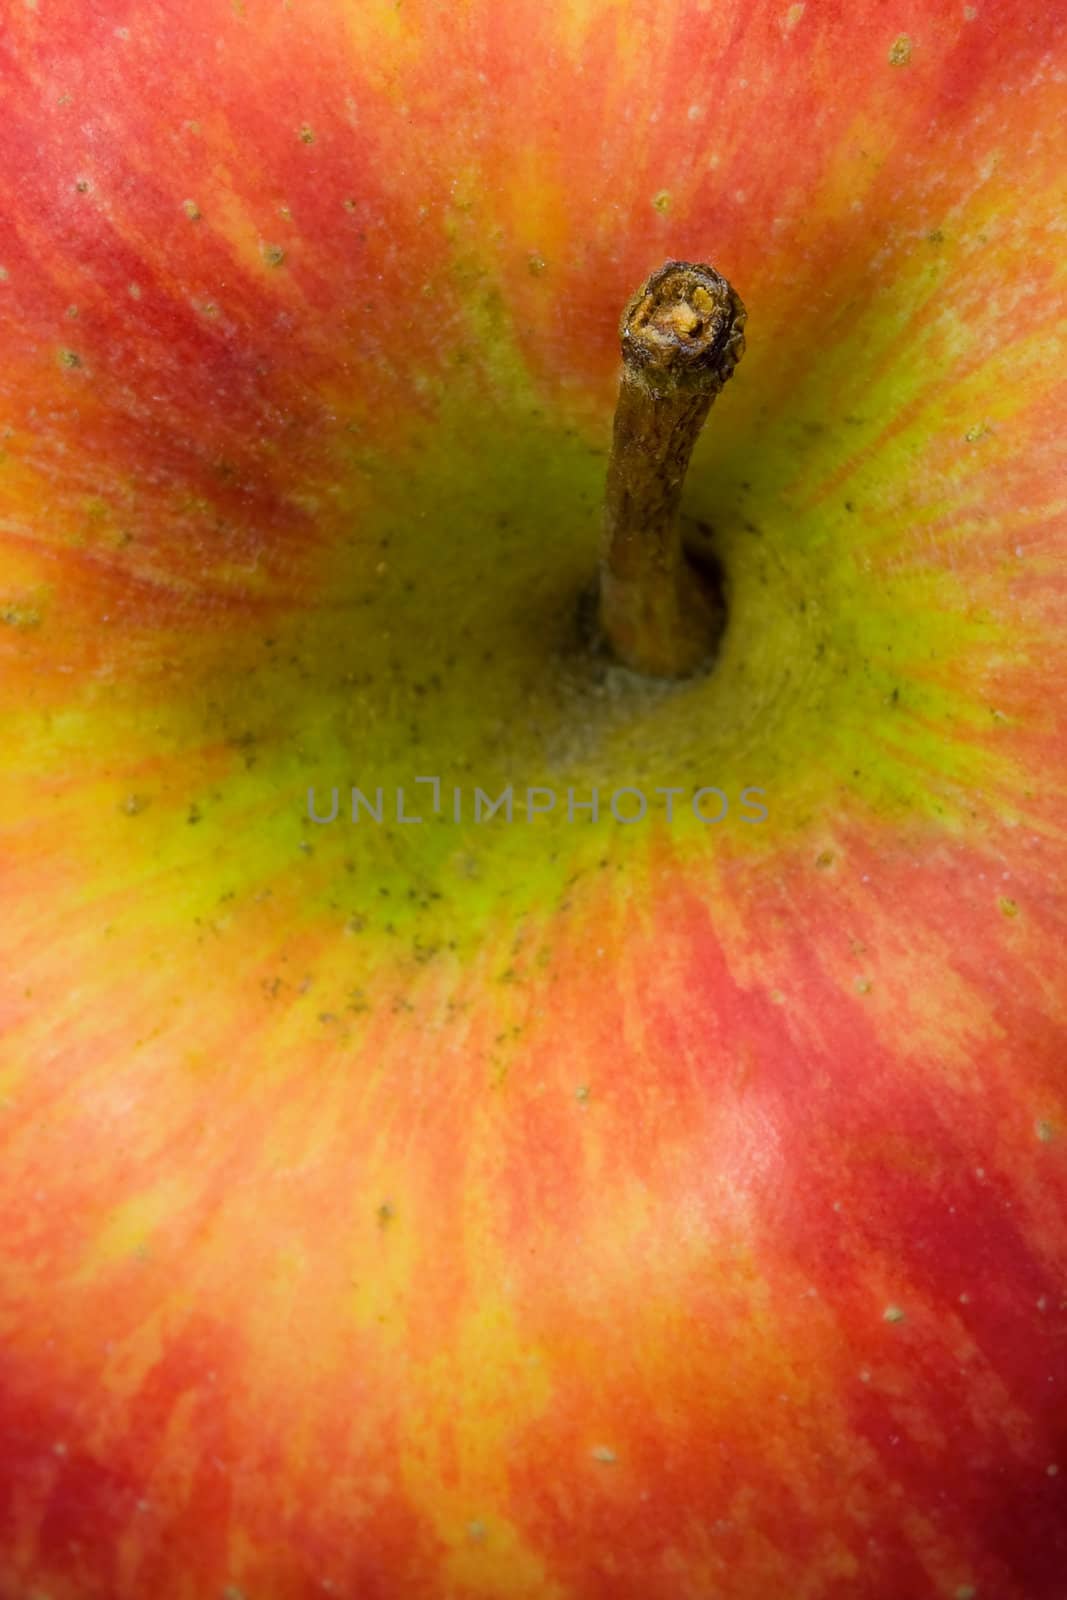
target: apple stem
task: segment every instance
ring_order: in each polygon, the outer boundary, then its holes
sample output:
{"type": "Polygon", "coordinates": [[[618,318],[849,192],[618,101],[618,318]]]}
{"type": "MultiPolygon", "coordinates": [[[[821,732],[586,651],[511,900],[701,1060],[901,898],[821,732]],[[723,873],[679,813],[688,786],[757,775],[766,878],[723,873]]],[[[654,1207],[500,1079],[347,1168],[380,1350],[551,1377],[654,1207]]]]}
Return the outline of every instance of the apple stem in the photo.
{"type": "Polygon", "coordinates": [[[710,266],[669,261],[648,278],[626,306],[620,325],[623,364],[607,478],[600,576],[599,618],[603,636],[618,660],[633,670],[652,677],[679,678],[691,675],[708,661],[716,641],[717,599],[684,553],[679,512],[684,480],[694,446],[711,406],[744,352],[745,308],[730,284],[710,266]]]}

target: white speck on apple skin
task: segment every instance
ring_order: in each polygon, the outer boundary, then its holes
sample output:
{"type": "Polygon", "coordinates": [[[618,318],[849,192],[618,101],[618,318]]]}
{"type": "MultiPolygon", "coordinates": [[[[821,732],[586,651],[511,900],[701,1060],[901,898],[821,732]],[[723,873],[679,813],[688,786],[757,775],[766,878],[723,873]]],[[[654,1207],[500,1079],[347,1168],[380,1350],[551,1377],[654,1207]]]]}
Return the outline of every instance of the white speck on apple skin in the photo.
{"type": "Polygon", "coordinates": [[[883,1312],[883,1320],[891,1324],[896,1324],[905,1321],[905,1314],[902,1308],[894,1304],[887,1306],[883,1312]]]}
{"type": "Polygon", "coordinates": [[[187,218],[191,221],[197,221],[201,219],[201,212],[199,207],[195,201],[191,199],[185,199],[182,204],[182,208],[187,218]]]}
{"type": "Polygon", "coordinates": [[[603,1445],[594,1447],[591,1453],[592,1458],[597,1461],[602,1463],[609,1464],[615,1463],[617,1459],[615,1452],[608,1447],[603,1445]]]}
{"type": "Polygon", "coordinates": [[[888,58],[890,66],[899,67],[907,65],[911,60],[913,48],[912,42],[908,35],[900,34],[890,47],[888,58]]]}

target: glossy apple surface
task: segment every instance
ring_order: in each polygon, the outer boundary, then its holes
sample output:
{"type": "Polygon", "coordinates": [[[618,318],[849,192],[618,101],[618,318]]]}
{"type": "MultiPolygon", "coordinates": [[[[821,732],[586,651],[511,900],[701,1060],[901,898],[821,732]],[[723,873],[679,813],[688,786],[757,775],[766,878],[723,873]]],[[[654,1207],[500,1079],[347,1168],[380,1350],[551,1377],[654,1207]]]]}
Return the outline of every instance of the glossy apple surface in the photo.
{"type": "Polygon", "coordinates": [[[1067,73],[1062,5],[905,3],[895,8],[716,0],[403,1],[44,0],[9,6],[0,38],[0,661],[3,707],[0,884],[0,1594],[23,1600],[767,1600],[1056,1600],[1067,1572],[1067,1097],[1064,374],[1067,73]],[[669,257],[715,263],[748,306],[748,352],[697,450],[686,505],[715,530],[731,614],[716,672],[679,687],[644,688],[590,667],[573,645],[575,602],[594,571],[622,304],[669,257]],[[566,789],[763,788],[768,821],[645,818],[451,819],[451,792],[566,789]],[[309,821],[306,793],[404,787],[415,825],[309,821]],[[418,776],[442,779],[446,814],[433,817],[418,776]]]}

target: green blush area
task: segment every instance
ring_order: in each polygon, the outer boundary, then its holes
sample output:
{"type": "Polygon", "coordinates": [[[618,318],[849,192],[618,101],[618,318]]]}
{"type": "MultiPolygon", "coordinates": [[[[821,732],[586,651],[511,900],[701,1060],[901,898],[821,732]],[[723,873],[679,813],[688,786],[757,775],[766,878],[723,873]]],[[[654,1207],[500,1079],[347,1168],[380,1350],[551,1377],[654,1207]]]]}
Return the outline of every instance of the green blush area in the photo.
{"type": "MultiPolygon", "coordinates": [[[[401,444],[375,450],[366,433],[367,399],[336,397],[337,434],[292,490],[328,507],[330,536],[313,573],[296,573],[292,608],[266,623],[240,617],[223,635],[198,629],[159,640],[172,668],[149,679],[124,671],[119,640],[112,674],[77,690],[76,704],[30,736],[25,766],[95,774],[66,790],[66,819],[98,894],[150,927],[208,924],[269,893],[314,940],[332,925],[358,933],[362,957],[397,950],[424,962],[440,952],[474,953],[491,927],[547,917],[585,875],[610,870],[636,889],[656,829],[682,857],[758,858],[809,840],[817,854],[847,811],[891,838],[906,823],[974,829],[983,792],[1024,794],[1027,779],[988,738],[1006,731],[984,691],[983,663],[1020,651],[1020,636],[989,602],[998,579],[970,548],[974,506],[1011,436],[968,439],[975,418],[1011,418],[1002,358],[976,365],[959,384],[943,378],[966,354],[970,332],[946,310],[905,339],[906,313],[936,288],[929,265],[783,382],[771,338],[758,338],[713,410],[686,485],[686,516],[709,527],[725,576],[730,622],[713,672],[683,684],[650,684],[591,660],[581,645],[577,605],[594,580],[610,418],[566,422],[562,407],[535,393],[512,339],[498,286],[458,250],[453,270],[463,294],[468,332],[445,377],[417,376],[401,444]],[[687,800],[702,785],[726,791],[731,811],[716,827],[696,821],[687,800]],[[625,827],[612,819],[607,802],[622,787],[648,794],[649,818],[625,827]],[[515,820],[473,821],[474,787],[494,797],[513,786],[515,820]],[[349,820],[351,787],[384,791],[385,823],[349,820]],[[528,786],[555,790],[557,809],[528,822],[519,804],[528,786]],[[738,805],[743,788],[761,788],[768,820],[746,824],[738,805]],[[566,790],[583,800],[600,791],[601,820],[566,816],[566,790]],[[321,815],[339,789],[339,820],[319,826],[307,816],[310,787],[321,815]],[[441,779],[444,815],[433,817],[422,775],[441,779]],[[669,825],[657,786],[683,788],[669,825]],[[396,821],[397,788],[423,824],[396,821]],[[453,788],[464,791],[462,821],[452,820],[453,788]]],[[[66,838],[58,795],[51,836],[66,838]]]]}
{"type": "Polygon", "coordinates": [[[970,822],[968,796],[1005,768],[968,737],[989,719],[961,670],[958,688],[935,687],[925,667],[980,657],[998,631],[988,616],[946,611],[944,576],[934,571],[876,575],[870,564],[899,536],[892,496],[877,498],[887,463],[870,459],[865,514],[810,492],[833,471],[850,426],[830,413],[818,435],[786,416],[764,422],[758,452],[730,454],[715,428],[734,398],[728,389],[712,416],[687,493],[687,513],[710,524],[725,574],[731,619],[714,672],[684,684],[648,684],[587,657],[576,622],[578,598],[594,576],[606,442],[567,426],[515,384],[458,374],[437,416],[412,435],[402,456],[360,456],[359,483],[339,455],[339,483],[351,485],[352,535],[328,551],[318,587],[280,623],[235,632],[209,650],[188,651],[170,696],[147,701],[143,687],[114,683],[52,725],[53,748],[111,749],[115,771],[93,796],[102,806],[95,842],[98,887],[157,883],[174,922],[203,919],[268,889],[293,905],[309,930],[354,928],[365,950],[401,950],[423,962],[444,951],[471,955],[491,925],[547,915],[586,873],[614,869],[636,884],[655,828],[664,829],[681,855],[757,856],[832,830],[844,807],[885,827],[922,818],[956,829],[970,822]],[[715,828],[693,819],[688,796],[704,784],[725,790],[732,810],[715,828]],[[611,819],[607,799],[620,787],[646,791],[650,818],[626,827],[611,819]],[[510,783],[517,801],[514,820],[472,821],[475,785],[494,798],[510,783]],[[348,820],[350,786],[384,791],[386,823],[348,820]],[[556,811],[528,822],[518,804],[528,785],[554,789],[556,811]],[[595,786],[602,797],[600,822],[566,818],[566,789],[585,801],[595,786]],[[768,821],[743,823],[737,805],[746,785],[763,789],[768,821]],[[339,820],[316,826],[306,809],[309,786],[323,815],[340,789],[339,820]],[[442,779],[444,816],[433,817],[423,775],[442,779]],[[669,828],[656,786],[684,787],[669,828]],[[393,802],[399,786],[422,825],[398,824],[393,802]],[[452,821],[453,787],[464,790],[464,821],[452,821]]]}

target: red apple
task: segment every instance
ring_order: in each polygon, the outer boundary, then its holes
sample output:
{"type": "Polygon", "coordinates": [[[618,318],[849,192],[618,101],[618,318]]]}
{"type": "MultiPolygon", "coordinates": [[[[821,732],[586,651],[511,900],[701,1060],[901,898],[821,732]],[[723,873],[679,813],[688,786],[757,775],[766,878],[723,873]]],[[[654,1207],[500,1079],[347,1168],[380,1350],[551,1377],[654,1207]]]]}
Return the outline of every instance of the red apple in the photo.
{"type": "Polygon", "coordinates": [[[935,1600],[1059,1600],[1067,1587],[1067,795],[1063,338],[1067,72],[1062,3],[903,1],[897,8],[702,0],[431,5],[425,0],[11,0],[2,25],[0,628],[4,706],[0,928],[0,1595],[5,1600],[935,1600]],[[668,258],[713,263],[746,303],[748,354],[714,409],[686,488],[686,514],[712,528],[729,614],[715,669],[677,684],[645,683],[582,656],[574,610],[592,577],[618,373],[618,313],[641,280],[668,258]],[[555,809],[475,820],[474,788],[492,797],[550,789],[555,809]],[[610,814],[616,790],[682,790],[631,825],[610,814]],[[693,814],[699,787],[728,797],[721,823],[693,814]],[[381,824],[348,808],[352,786],[387,805],[381,824]],[[745,822],[742,789],[762,789],[767,821],[745,822]]]}

